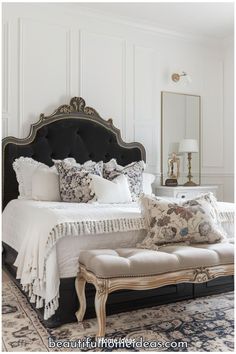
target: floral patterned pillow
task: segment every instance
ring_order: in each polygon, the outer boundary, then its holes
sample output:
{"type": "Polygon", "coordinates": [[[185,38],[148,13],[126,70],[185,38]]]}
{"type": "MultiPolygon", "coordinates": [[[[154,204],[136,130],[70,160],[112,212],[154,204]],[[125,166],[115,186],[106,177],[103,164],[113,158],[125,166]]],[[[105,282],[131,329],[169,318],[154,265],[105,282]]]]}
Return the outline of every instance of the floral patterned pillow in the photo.
{"type": "Polygon", "coordinates": [[[115,160],[114,158],[109,161],[103,164],[103,178],[108,179],[109,179],[109,175],[115,170],[119,168],[122,169],[123,167],[119,165],[118,164],[116,160],[116,158],[115,160]]]}
{"type": "Polygon", "coordinates": [[[53,159],[54,164],[56,165],[56,163],[66,162],[66,166],[69,167],[75,166],[79,168],[80,170],[84,170],[98,175],[101,176],[103,175],[103,161],[96,162],[91,160],[86,161],[84,164],[77,163],[75,159],[73,158],[67,158],[63,160],[57,160],[53,159]]]}
{"type": "Polygon", "coordinates": [[[91,181],[89,174],[102,175],[103,163],[102,161],[97,163],[93,162],[92,164],[90,163],[86,165],[87,170],[84,169],[85,165],[76,164],[72,164],[67,162],[61,161],[54,161],[56,167],[59,174],[59,178],[60,194],[62,201],[71,202],[75,202],[86,203],[94,198],[95,196],[90,187],[91,181]]]}
{"type": "Polygon", "coordinates": [[[216,201],[214,196],[210,192],[195,199],[189,200],[180,205],[161,198],[146,196],[145,194],[141,199],[141,204],[148,228],[148,233],[143,242],[137,245],[137,247],[154,249],[158,249],[158,246],[164,245],[172,243],[187,242],[188,244],[195,243],[214,243],[222,241],[225,237],[223,230],[220,225],[218,214],[216,207],[216,201]]]}
{"type": "Polygon", "coordinates": [[[123,166],[118,165],[115,159],[113,159],[106,163],[104,164],[103,175],[103,177],[109,180],[112,180],[119,175],[123,174],[127,177],[130,191],[131,193],[132,201],[136,201],[143,191],[143,172],[145,168],[145,164],[144,161],[134,162],[130,164],[123,167],[123,166]]]}

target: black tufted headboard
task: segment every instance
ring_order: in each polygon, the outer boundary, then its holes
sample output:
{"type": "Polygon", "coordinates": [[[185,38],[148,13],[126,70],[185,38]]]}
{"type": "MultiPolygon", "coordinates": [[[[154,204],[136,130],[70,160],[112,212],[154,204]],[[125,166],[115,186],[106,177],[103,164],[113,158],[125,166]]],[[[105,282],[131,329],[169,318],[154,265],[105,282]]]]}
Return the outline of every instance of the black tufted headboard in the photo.
{"type": "Polygon", "coordinates": [[[70,105],[61,105],[51,116],[40,115],[40,120],[35,124],[31,125],[29,136],[24,139],[20,139],[12,137],[7,137],[3,139],[2,151],[3,155],[2,161],[3,165],[3,209],[9,201],[18,197],[18,185],[15,173],[12,166],[13,161],[20,156],[30,157],[49,166],[53,165],[52,159],[63,159],[67,157],[74,157],[76,161],[82,163],[88,160],[98,161],[102,160],[106,162],[115,157],[120,165],[125,165],[134,161],[145,160],[146,156],[144,147],[139,143],[125,143],[121,138],[119,130],[114,127],[111,118],[107,121],[101,118],[97,112],[92,108],[85,106],[85,101],[80,97],[75,97],[70,100],[70,105]]]}

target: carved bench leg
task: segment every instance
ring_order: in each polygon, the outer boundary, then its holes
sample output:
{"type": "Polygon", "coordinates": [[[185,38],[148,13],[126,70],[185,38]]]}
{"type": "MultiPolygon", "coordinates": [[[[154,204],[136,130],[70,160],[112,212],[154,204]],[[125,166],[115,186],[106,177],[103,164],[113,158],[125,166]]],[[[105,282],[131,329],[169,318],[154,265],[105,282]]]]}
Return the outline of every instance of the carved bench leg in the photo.
{"type": "Polygon", "coordinates": [[[86,307],[85,287],[86,281],[81,275],[80,275],[78,275],[75,281],[75,286],[77,294],[79,300],[80,306],[78,310],[75,315],[76,315],[78,322],[83,321],[84,315],[85,315],[86,307]]]}
{"type": "Polygon", "coordinates": [[[105,336],[106,320],[106,303],[108,295],[108,292],[105,291],[101,292],[102,291],[98,288],[96,289],[95,304],[95,308],[97,317],[98,325],[98,331],[96,335],[96,337],[103,337],[105,336]]]}

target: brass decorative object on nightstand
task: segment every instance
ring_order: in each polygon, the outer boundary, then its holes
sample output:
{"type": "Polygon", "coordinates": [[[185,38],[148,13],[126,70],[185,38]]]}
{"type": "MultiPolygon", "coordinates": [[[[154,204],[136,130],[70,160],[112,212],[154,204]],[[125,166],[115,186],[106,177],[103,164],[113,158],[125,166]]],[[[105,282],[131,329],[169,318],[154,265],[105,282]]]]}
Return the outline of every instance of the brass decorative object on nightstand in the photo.
{"type": "Polygon", "coordinates": [[[171,179],[166,179],[165,182],[165,186],[177,186],[178,184],[178,183],[177,179],[173,178],[169,178],[171,179]]]}

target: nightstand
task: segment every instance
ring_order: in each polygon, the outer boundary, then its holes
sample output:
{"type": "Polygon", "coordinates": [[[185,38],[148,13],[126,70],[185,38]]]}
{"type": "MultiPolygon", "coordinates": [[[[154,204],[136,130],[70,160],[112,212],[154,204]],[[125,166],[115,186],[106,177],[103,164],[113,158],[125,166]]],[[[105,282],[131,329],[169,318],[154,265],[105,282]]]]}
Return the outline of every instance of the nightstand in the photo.
{"type": "Polygon", "coordinates": [[[196,186],[192,187],[178,186],[174,187],[164,186],[158,186],[156,189],[156,196],[157,196],[182,199],[190,199],[204,193],[211,192],[216,196],[217,192],[218,186],[208,185],[205,185],[201,186],[196,186]]]}

